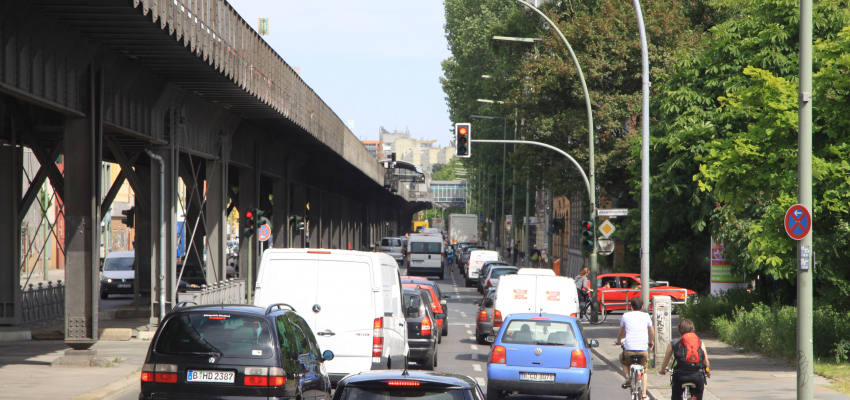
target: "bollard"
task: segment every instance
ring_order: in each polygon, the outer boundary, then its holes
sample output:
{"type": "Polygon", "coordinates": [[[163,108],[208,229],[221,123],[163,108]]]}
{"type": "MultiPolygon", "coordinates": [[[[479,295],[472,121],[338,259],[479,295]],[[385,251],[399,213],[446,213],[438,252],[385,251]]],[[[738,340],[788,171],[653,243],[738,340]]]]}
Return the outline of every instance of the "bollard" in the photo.
{"type": "Polygon", "coordinates": [[[671,325],[672,311],[672,298],[669,296],[652,296],[652,303],[653,311],[652,316],[653,326],[655,334],[653,364],[657,367],[658,361],[662,361],[672,337],[672,329],[671,325]]]}

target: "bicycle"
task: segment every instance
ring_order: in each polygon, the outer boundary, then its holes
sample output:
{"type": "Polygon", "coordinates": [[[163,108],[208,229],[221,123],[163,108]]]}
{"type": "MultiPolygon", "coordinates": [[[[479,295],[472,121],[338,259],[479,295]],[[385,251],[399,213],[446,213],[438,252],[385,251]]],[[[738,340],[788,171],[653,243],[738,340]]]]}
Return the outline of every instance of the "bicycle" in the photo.
{"type": "MultiPolygon", "coordinates": [[[[696,384],[688,382],[682,384],[682,400],[696,400],[695,396],[691,395],[691,390],[696,388],[696,384]]],[[[673,371],[669,367],[664,370],[670,374],[671,388],[673,383],[673,371]]],[[[705,381],[705,374],[703,371],[703,378],[705,381]]],[[[707,385],[707,379],[706,382],[707,385]]]]}
{"type": "Polygon", "coordinates": [[[607,316],[607,309],[603,303],[595,300],[592,296],[589,296],[589,300],[584,302],[585,304],[581,307],[580,314],[580,318],[584,318],[592,324],[601,324],[606,320],[607,316]],[[594,312],[598,315],[595,323],[591,317],[594,312]],[[597,311],[592,310],[595,304],[597,308],[597,311]]]}
{"type": "MultiPolygon", "coordinates": [[[[645,378],[645,368],[640,364],[644,356],[642,355],[631,355],[630,358],[632,362],[630,366],[630,399],[635,400],[642,400],[643,398],[642,392],[643,386],[643,381],[645,378]]],[[[625,346],[620,347],[625,351],[625,346]]],[[[619,344],[615,343],[612,345],[616,346],[619,344]]]]}

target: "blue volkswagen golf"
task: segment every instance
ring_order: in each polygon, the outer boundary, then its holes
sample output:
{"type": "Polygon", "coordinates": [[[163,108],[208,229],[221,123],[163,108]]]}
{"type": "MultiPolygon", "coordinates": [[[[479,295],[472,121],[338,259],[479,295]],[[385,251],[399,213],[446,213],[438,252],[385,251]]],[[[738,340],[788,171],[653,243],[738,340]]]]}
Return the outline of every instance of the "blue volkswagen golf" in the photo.
{"type": "Polygon", "coordinates": [[[549,314],[512,314],[507,317],[495,338],[491,336],[488,341],[493,341],[487,369],[487,400],[496,400],[509,394],[549,395],[566,396],[571,399],[589,400],[593,360],[590,348],[599,346],[597,341],[588,339],[575,318],[570,316],[549,314]]]}

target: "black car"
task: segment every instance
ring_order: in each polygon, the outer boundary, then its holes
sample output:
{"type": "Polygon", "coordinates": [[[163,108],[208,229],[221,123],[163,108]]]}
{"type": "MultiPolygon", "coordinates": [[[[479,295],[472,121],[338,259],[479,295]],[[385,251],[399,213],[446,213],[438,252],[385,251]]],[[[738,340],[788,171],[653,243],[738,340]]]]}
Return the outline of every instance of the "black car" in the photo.
{"type": "Polygon", "coordinates": [[[164,318],[151,343],[142,371],[140,400],[153,399],[227,399],[246,398],[289,399],[302,398],[302,394],[318,400],[330,400],[331,386],[323,362],[334,358],[329,349],[322,353],[307,322],[288,305],[276,304],[263,308],[246,305],[210,305],[182,307],[182,302],[164,318]]]}
{"type": "Polygon", "coordinates": [[[453,373],[439,372],[384,370],[366,371],[349,375],[341,380],[334,395],[334,400],[408,400],[412,399],[431,400],[483,400],[485,397],[475,380],[467,376],[453,373]]]}
{"type": "Polygon", "coordinates": [[[442,311],[443,317],[438,319],[442,320],[442,327],[441,336],[448,336],[447,305],[447,300],[451,298],[450,295],[442,293],[437,283],[433,281],[424,280],[402,280],[401,283],[404,284],[410,283],[414,284],[425,285],[431,286],[438,297],[440,303],[442,307],[442,311]]]}
{"type": "Polygon", "coordinates": [[[417,363],[427,370],[432,370],[437,366],[438,360],[437,346],[440,336],[437,326],[437,319],[445,316],[441,314],[434,315],[428,301],[428,291],[424,289],[415,289],[405,288],[403,294],[405,315],[408,328],[408,338],[409,356],[408,360],[417,363]]]}

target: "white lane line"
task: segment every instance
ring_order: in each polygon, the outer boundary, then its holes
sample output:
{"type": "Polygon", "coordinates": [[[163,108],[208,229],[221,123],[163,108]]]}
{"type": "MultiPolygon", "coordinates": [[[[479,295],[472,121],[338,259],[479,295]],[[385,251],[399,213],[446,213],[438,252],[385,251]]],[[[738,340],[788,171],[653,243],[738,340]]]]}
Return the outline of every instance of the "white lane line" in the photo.
{"type": "Polygon", "coordinates": [[[470,328],[470,324],[465,324],[466,329],[467,328],[470,328]]]}
{"type": "Polygon", "coordinates": [[[476,380],[480,386],[486,386],[484,378],[479,377],[475,377],[476,380]]]}
{"type": "Polygon", "coordinates": [[[478,350],[478,346],[476,345],[470,345],[472,350],[478,350]]]}
{"type": "Polygon", "coordinates": [[[469,336],[469,339],[472,340],[476,340],[476,337],[474,336],[469,336]]]}
{"type": "Polygon", "coordinates": [[[462,312],[460,312],[463,317],[467,317],[466,313],[461,311],[462,312]]]}
{"type": "Polygon", "coordinates": [[[467,334],[472,335],[472,331],[471,330],[467,330],[467,334]]]}
{"type": "Polygon", "coordinates": [[[481,365],[479,364],[473,364],[473,369],[476,371],[481,371],[481,365]]]}

